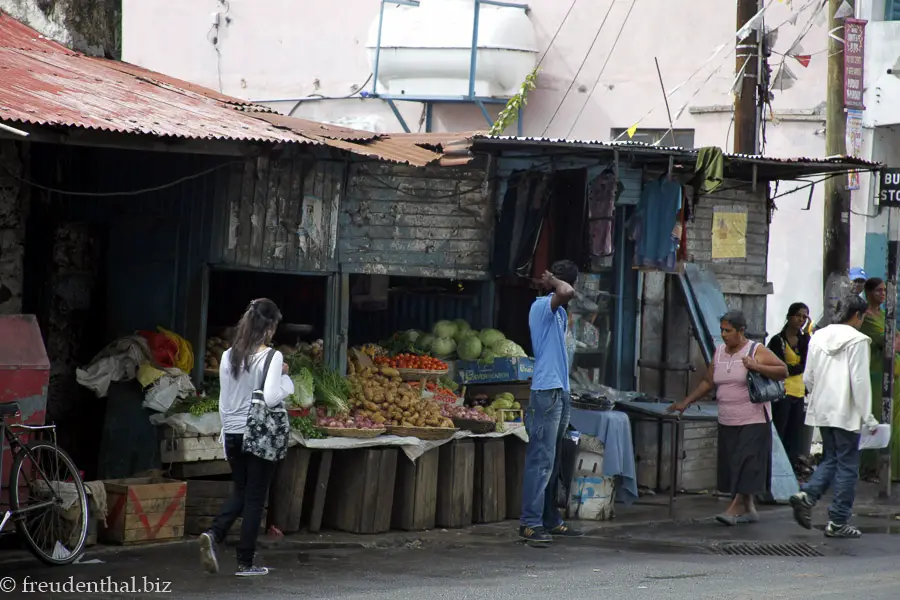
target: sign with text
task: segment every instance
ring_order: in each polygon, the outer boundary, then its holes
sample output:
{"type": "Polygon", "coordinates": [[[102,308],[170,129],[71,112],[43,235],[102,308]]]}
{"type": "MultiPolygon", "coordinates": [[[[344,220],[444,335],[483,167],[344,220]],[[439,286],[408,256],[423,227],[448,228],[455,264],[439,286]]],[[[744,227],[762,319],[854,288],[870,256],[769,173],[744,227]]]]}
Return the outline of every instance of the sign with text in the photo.
{"type": "Polygon", "coordinates": [[[864,109],[863,97],[864,85],[864,62],[865,28],[867,21],[847,18],[844,22],[844,104],[846,108],[864,109]]]}
{"type": "Polygon", "coordinates": [[[880,180],[879,206],[885,207],[900,207],[900,168],[886,168],[881,171],[880,180]]]}

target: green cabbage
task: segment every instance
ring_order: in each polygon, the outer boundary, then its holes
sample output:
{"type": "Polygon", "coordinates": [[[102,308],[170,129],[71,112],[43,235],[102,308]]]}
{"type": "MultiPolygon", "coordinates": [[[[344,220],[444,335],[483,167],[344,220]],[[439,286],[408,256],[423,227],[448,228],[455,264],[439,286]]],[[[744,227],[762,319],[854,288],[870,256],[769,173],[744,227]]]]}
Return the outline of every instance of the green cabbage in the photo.
{"type": "Polygon", "coordinates": [[[308,408],[312,406],[315,400],[314,393],[314,381],[312,373],[308,368],[301,368],[297,373],[293,374],[291,378],[295,387],[295,391],[288,403],[303,408],[308,408]]]}
{"type": "Polygon", "coordinates": [[[510,340],[503,340],[493,345],[492,348],[499,357],[526,357],[527,355],[521,347],[510,340]]]}
{"type": "Polygon", "coordinates": [[[446,320],[442,321],[438,321],[433,328],[433,334],[438,338],[453,338],[458,329],[455,323],[446,320]]]}
{"type": "Polygon", "coordinates": [[[445,358],[450,356],[457,350],[457,343],[450,337],[439,337],[434,340],[431,351],[433,355],[439,358],[445,358]]]}
{"type": "Polygon", "coordinates": [[[504,334],[498,330],[494,329],[484,329],[480,334],[481,343],[486,347],[491,347],[498,342],[506,339],[504,334]]]}
{"type": "Polygon", "coordinates": [[[436,338],[433,334],[427,333],[422,335],[417,339],[415,343],[415,347],[422,352],[429,353],[431,350],[434,342],[436,338]]]}
{"type": "Polygon", "coordinates": [[[479,337],[472,335],[463,338],[459,344],[457,350],[460,359],[465,360],[475,360],[480,357],[482,350],[482,344],[479,337]]]}
{"type": "Polygon", "coordinates": [[[463,319],[456,319],[452,322],[457,328],[457,332],[464,332],[471,331],[472,329],[468,322],[463,319]]]}

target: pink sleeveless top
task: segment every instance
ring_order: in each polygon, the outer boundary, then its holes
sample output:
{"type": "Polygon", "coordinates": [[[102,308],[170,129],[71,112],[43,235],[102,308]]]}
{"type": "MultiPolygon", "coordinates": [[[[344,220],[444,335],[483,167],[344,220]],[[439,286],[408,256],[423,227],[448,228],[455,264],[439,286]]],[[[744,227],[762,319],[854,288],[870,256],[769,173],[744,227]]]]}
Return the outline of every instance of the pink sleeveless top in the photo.
{"type": "Polygon", "coordinates": [[[724,343],[717,348],[714,358],[714,367],[713,376],[718,407],[718,422],[727,426],[740,426],[767,422],[766,411],[771,416],[771,408],[769,403],[761,404],[755,404],[751,402],[747,383],[748,372],[742,361],[743,357],[748,356],[754,344],[748,341],[744,347],[733,355],[728,355],[724,343]]]}

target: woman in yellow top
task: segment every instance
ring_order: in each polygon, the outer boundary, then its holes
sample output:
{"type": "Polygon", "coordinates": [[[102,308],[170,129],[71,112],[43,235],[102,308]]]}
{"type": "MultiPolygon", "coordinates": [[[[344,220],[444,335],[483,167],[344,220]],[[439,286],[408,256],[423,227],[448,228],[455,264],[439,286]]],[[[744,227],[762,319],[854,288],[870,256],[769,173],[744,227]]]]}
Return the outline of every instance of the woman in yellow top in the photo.
{"type": "Polygon", "coordinates": [[[788,366],[788,378],[784,381],[786,397],[773,404],[773,422],[790,461],[797,473],[800,466],[799,461],[805,423],[805,400],[806,392],[803,378],[810,338],[810,334],[803,330],[809,319],[809,309],[804,303],[794,303],[789,306],[786,323],[781,332],[770,340],[768,348],[788,366]]]}

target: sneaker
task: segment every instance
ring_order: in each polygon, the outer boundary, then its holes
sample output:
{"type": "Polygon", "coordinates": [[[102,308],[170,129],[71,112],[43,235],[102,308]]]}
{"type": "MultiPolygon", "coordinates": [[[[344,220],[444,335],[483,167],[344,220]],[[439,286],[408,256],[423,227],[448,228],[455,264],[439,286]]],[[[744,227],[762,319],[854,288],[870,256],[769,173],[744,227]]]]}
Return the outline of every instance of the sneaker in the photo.
{"type": "Polygon", "coordinates": [[[807,530],[812,528],[812,511],[814,503],[805,492],[800,492],[790,497],[790,503],[793,509],[793,514],[796,522],[807,530]]]}
{"type": "Polygon", "coordinates": [[[541,526],[535,527],[520,526],[519,533],[519,537],[529,543],[540,544],[548,544],[553,541],[553,537],[549,534],[545,528],[541,526]]]}
{"type": "Polygon", "coordinates": [[[242,577],[262,576],[268,574],[269,570],[265,567],[250,565],[238,565],[235,575],[242,577]]]}
{"type": "Polygon", "coordinates": [[[839,525],[831,521],[829,521],[825,529],[825,536],[831,538],[839,538],[854,539],[862,537],[862,532],[857,528],[848,524],[839,525]]]}
{"type": "Polygon", "coordinates": [[[216,554],[215,545],[215,538],[212,532],[204,532],[199,537],[201,559],[201,563],[203,567],[208,573],[215,574],[219,572],[219,566],[216,554]]]}
{"type": "Polygon", "coordinates": [[[572,538],[585,536],[583,531],[569,527],[566,523],[562,523],[557,526],[548,530],[549,534],[553,537],[565,537],[572,538]]]}

